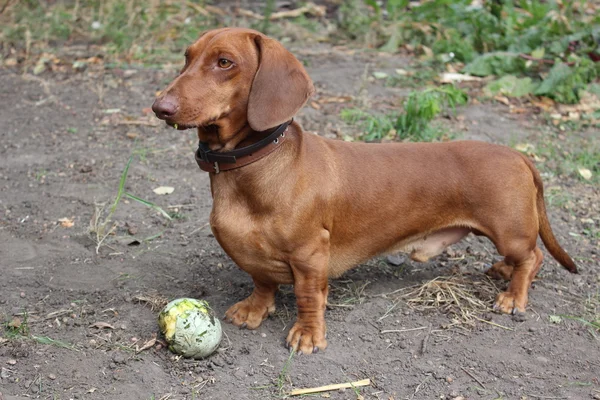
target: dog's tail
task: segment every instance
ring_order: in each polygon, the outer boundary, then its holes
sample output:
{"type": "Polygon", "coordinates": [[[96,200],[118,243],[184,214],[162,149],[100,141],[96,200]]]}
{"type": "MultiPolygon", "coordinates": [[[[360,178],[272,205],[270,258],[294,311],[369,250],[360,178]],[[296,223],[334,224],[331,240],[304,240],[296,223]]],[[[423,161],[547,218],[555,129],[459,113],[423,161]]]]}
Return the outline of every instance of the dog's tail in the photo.
{"type": "Polygon", "coordinates": [[[520,154],[525,161],[532,173],[537,192],[536,198],[536,202],[539,224],[539,234],[545,246],[552,256],[564,267],[571,273],[577,273],[577,267],[573,260],[559,244],[552,230],[547,216],[543,192],[543,183],[540,174],[531,161],[527,156],[520,154]]]}

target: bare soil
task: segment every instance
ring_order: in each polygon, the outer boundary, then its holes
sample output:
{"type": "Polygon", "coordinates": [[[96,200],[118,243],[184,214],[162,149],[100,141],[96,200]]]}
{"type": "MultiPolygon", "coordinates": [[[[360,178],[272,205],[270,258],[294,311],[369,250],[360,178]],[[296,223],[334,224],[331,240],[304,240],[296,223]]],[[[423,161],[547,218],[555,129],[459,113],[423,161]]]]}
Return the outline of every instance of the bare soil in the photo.
{"type": "MultiPolygon", "coordinates": [[[[195,132],[170,130],[147,113],[155,94],[174,76],[175,70],[109,69],[92,65],[85,71],[45,72],[37,77],[11,69],[0,69],[0,290],[0,368],[0,399],[265,399],[282,397],[291,388],[311,387],[371,378],[371,385],[358,391],[366,399],[564,399],[582,399],[600,395],[600,343],[583,323],[556,315],[589,317],[599,302],[598,238],[586,236],[583,229],[599,229],[599,189],[573,178],[544,175],[546,186],[560,191],[566,200],[549,202],[549,216],[558,239],[579,264],[580,274],[570,275],[547,254],[541,274],[530,293],[530,305],[525,315],[511,316],[483,312],[469,325],[441,308],[424,311],[410,306],[391,291],[425,283],[438,275],[463,274],[466,281],[482,280],[482,272],[499,258],[489,241],[472,237],[426,265],[405,261],[398,267],[377,258],[332,282],[327,314],[329,348],[317,355],[290,358],[282,342],[297,313],[292,288],[283,286],[277,300],[278,311],[256,331],[240,330],[224,322],[225,337],[219,350],[206,360],[188,360],[174,356],[158,342],[147,350],[135,352],[158,333],[157,313],[138,296],[172,299],[184,296],[207,299],[219,315],[251,292],[251,280],[223,253],[207,225],[211,204],[208,175],[200,171],[194,161],[195,132]],[[119,226],[98,251],[88,229],[98,203],[114,201],[122,171],[133,153],[126,190],[177,214],[171,223],[155,211],[130,200],[120,202],[113,219],[119,226]],[[29,337],[10,335],[9,323],[17,316],[28,329],[29,337]],[[157,196],[151,189],[170,185],[176,190],[168,196],[157,196]],[[59,342],[43,344],[45,337],[59,342]]],[[[385,87],[381,81],[363,80],[365,68],[388,71],[405,66],[406,59],[321,45],[291,49],[304,61],[318,89],[315,106],[307,106],[297,118],[306,129],[334,138],[357,133],[339,119],[339,110],[351,104],[368,104],[379,110],[398,106],[405,90],[385,87]],[[353,96],[353,103],[320,102],[334,96],[353,96]]],[[[461,137],[504,143],[562,140],[541,134],[541,119],[508,113],[506,106],[473,104],[459,111],[460,118],[440,119],[461,137]]],[[[354,389],[330,392],[330,399],[358,399],[354,389]]],[[[501,290],[507,283],[494,282],[501,290]]]]}

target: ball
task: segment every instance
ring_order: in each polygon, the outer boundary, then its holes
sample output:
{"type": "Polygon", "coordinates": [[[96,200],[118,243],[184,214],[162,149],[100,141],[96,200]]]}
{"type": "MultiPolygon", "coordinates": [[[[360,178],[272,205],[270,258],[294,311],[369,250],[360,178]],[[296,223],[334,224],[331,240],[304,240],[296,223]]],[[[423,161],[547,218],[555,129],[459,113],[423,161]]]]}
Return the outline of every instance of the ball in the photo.
{"type": "Polygon", "coordinates": [[[170,350],[187,358],[201,359],[210,356],[218,347],[222,338],[222,329],[219,319],[215,317],[207,301],[188,298],[181,298],[169,302],[160,313],[158,319],[159,327],[169,345],[170,350]]]}

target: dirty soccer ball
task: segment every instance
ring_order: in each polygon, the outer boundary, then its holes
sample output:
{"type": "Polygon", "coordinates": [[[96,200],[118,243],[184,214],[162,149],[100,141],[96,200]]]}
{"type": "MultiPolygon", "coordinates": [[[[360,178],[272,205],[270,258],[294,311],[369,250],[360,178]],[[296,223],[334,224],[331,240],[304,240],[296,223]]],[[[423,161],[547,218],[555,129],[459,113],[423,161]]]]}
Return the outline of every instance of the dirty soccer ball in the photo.
{"type": "Polygon", "coordinates": [[[189,298],[181,298],[172,301],[166,305],[164,309],[160,312],[158,320],[160,329],[169,344],[169,348],[172,352],[185,356],[183,357],[199,359],[207,357],[217,349],[222,338],[222,331],[220,321],[217,319],[206,301],[189,298]]]}

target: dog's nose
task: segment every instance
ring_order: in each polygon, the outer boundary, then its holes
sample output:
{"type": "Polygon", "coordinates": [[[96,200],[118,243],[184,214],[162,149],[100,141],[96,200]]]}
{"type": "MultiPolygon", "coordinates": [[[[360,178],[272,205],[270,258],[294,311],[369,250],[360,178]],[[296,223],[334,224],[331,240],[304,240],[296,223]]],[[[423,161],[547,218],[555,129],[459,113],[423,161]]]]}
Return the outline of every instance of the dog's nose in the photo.
{"type": "Polygon", "coordinates": [[[174,116],[177,111],[179,106],[178,103],[174,97],[169,95],[157,97],[152,106],[152,109],[158,118],[164,120],[174,116]]]}

